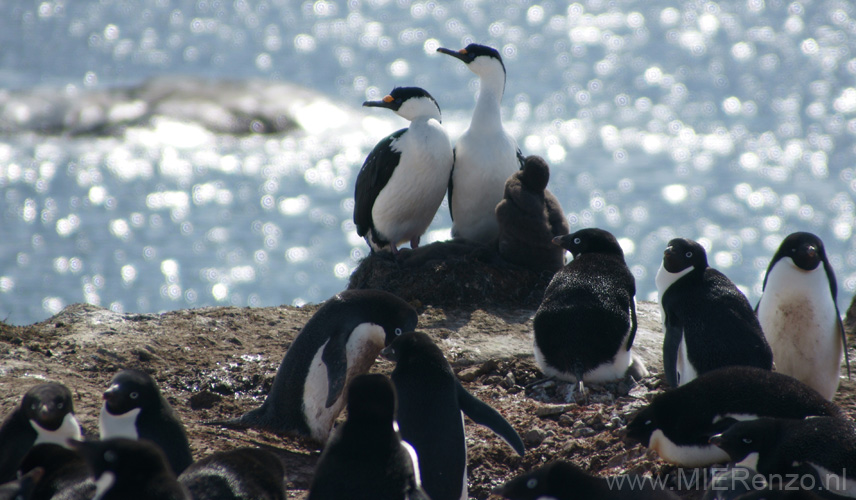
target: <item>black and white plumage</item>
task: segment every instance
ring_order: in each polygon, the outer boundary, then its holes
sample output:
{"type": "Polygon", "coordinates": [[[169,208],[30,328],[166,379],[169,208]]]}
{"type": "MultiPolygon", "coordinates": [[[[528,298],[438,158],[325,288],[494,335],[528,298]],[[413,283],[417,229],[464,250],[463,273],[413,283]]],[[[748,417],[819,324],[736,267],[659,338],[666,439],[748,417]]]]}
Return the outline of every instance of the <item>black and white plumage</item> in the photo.
{"type": "Polygon", "coordinates": [[[286,496],[284,485],[285,468],[277,455],[270,451],[258,448],[243,447],[226,451],[214,453],[192,464],[178,476],[178,481],[187,488],[194,500],[285,500],[286,496]]]}
{"type": "MultiPolygon", "coordinates": [[[[764,477],[752,468],[740,466],[733,466],[723,470],[721,469],[714,473],[709,484],[706,486],[704,495],[701,500],[733,500],[744,499],[745,494],[760,491],[769,491],[771,486],[764,477]]],[[[716,471],[715,467],[712,471],[716,471]]]]}
{"type": "Polygon", "coordinates": [[[308,500],[428,500],[427,494],[422,489],[416,453],[410,445],[402,440],[395,420],[396,398],[394,387],[386,376],[378,374],[356,376],[349,386],[347,407],[348,415],[346,422],[337,428],[320,457],[310,489],[308,500]]]}
{"type": "Polygon", "coordinates": [[[174,474],[178,475],[193,462],[188,439],[184,427],[177,414],[161,393],[156,381],[148,374],[139,370],[128,369],[121,371],[115,375],[103,396],[104,401],[99,418],[99,431],[102,440],[121,437],[131,439],[147,439],[160,446],[165,454],[174,474]]]}
{"type": "Polygon", "coordinates": [[[388,292],[377,290],[349,290],[338,294],[324,303],[303,327],[288,349],[279,367],[270,392],[261,406],[234,420],[214,424],[262,428],[280,433],[308,436],[322,443],[326,442],[333,424],[345,404],[344,392],[349,380],[368,371],[382,349],[400,334],[415,329],[418,319],[417,311],[402,299],[388,292]]]}
{"type": "Polygon", "coordinates": [[[486,426],[499,435],[520,455],[524,455],[524,445],[518,434],[498,412],[462,387],[442,351],[427,334],[420,332],[404,333],[383,350],[382,355],[397,364],[391,375],[398,398],[398,422],[402,438],[416,449],[423,487],[433,500],[466,499],[468,490],[466,469],[467,459],[463,414],[469,416],[475,423],[486,426]]]}
{"type": "Polygon", "coordinates": [[[438,47],[438,52],[453,56],[466,64],[468,68],[479,77],[480,88],[477,101],[469,127],[455,143],[454,152],[454,166],[448,187],[450,213],[453,219],[452,236],[468,239],[487,244],[498,236],[499,228],[495,215],[495,207],[502,200],[505,183],[511,174],[523,167],[524,159],[515,139],[503,128],[500,106],[506,83],[506,70],[499,52],[494,48],[477,44],[470,44],[458,51],[438,47]]]}
{"type": "Polygon", "coordinates": [[[177,481],[161,448],[147,440],[135,440],[124,438],[114,438],[100,441],[72,441],[73,448],[81,454],[88,464],[91,476],[96,486],[96,492],[93,500],[191,500],[191,496],[185,487],[177,481]]]}
{"type": "Polygon", "coordinates": [[[72,394],[66,386],[60,383],[49,382],[34,386],[25,393],[19,406],[7,415],[0,426],[0,482],[10,481],[16,477],[16,472],[22,460],[33,446],[44,443],[51,443],[67,447],[67,439],[81,439],[81,428],[74,414],[72,394]]]}
{"type": "Polygon", "coordinates": [[[856,498],[856,428],[856,424],[850,418],[822,417],[812,417],[801,420],[774,418],[764,418],[735,424],[722,433],[711,438],[710,442],[727,452],[731,460],[756,469],[760,474],[786,477],[791,474],[813,476],[814,491],[821,491],[836,498],[856,498]]]}
{"type": "Polygon", "coordinates": [[[698,467],[727,461],[728,457],[723,451],[709,443],[709,438],[723,431],[738,421],[766,417],[801,419],[812,415],[844,417],[843,411],[811,388],[789,376],[760,368],[745,366],[728,366],[704,374],[684,385],[655,396],[650,404],[633,417],[627,427],[627,436],[656,451],[663,460],[686,467],[698,467]]]}
{"type": "MultiPolygon", "coordinates": [[[[594,382],[619,379],[624,377],[633,360],[632,346],[637,328],[635,296],[635,280],[625,262],[622,249],[615,237],[607,231],[595,228],[586,228],[565,236],[555,238],[554,242],[572,253],[575,258],[555,274],[545,292],[544,298],[533,319],[535,360],[545,375],[573,382],[594,382]]],[[[640,360],[636,360],[641,377],[647,374],[640,360]]]]}
{"type": "Polygon", "coordinates": [[[660,296],[661,316],[664,326],[663,364],[666,381],[673,387],[687,383],[702,373],[724,366],[741,365],[772,369],[772,353],[766,341],[755,313],[744,294],[722,273],[708,266],[706,251],[697,241],[677,237],[669,242],[656,277],[656,285],[660,296]]]}
{"type": "Polygon", "coordinates": [[[572,463],[559,460],[545,465],[513,479],[496,489],[493,493],[511,500],[541,500],[545,499],[566,500],[677,500],[678,496],[662,487],[658,488],[652,479],[641,476],[630,476],[606,478],[591,475],[572,463]]]}
{"type": "Polygon", "coordinates": [[[559,202],[547,188],[550,176],[550,168],[541,156],[532,155],[526,158],[522,169],[514,173],[507,179],[503,198],[497,205],[495,211],[499,227],[497,247],[500,255],[506,261],[537,271],[545,270],[554,273],[564,265],[564,250],[553,243],[553,238],[568,234],[569,226],[559,202]]]}
{"type": "Polygon", "coordinates": [[[34,498],[38,482],[40,481],[44,474],[44,470],[36,468],[30,471],[19,478],[0,484],[0,500],[29,500],[34,498]]]}
{"type": "Polygon", "coordinates": [[[362,106],[387,108],[411,122],[409,127],[395,132],[378,143],[366,159],[357,177],[355,192],[354,220],[359,235],[364,237],[374,251],[389,247],[393,254],[398,254],[398,244],[409,241],[412,248],[417,248],[421,236],[429,226],[444,197],[453,162],[453,155],[450,140],[442,125],[439,105],[429,93],[419,87],[398,87],[380,101],[365,101],[362,106]]]}
{"type": "Polygon", "coordinates": [[[37,470],[41,470],[43,474],[33,493],[33,499],[68,500],[90,500],[95,492],[95,484],[90,478],[89,468],[85,460],[77,451],[52,443],[45,443],[33,447],[23,460],[19,472],[25,474],[37,470]]]}
{"type": "Polygon", "coordinates": [[[797,232],[785,237],[769,265],[763,283],[763,293],[756,309],[757,315],[765,336],[771,348],[777,371],[790,375],[812,387],[830,400],[834,397],[838,387],[842,354],[846,355],[846,336],[837,305],[837,284],[834,272],[827,258],[823,243],[816,235],[805,232],[797,232]]]}

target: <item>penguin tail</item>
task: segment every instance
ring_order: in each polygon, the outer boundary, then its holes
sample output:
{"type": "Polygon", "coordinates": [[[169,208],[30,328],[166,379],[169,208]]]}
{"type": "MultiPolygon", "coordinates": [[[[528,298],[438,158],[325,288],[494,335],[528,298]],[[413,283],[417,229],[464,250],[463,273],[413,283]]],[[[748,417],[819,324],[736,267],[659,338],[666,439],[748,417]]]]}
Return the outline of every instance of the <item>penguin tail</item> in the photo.
{"type": "Polygon", "coordinates": [[[574,373],[577,379],[578,396],[576,399],[579,405],[586,405],[588,402],[588,395],[584,385],[583,376],[585,372],[582,363],[576,362],[574,365],[574,373]]]}

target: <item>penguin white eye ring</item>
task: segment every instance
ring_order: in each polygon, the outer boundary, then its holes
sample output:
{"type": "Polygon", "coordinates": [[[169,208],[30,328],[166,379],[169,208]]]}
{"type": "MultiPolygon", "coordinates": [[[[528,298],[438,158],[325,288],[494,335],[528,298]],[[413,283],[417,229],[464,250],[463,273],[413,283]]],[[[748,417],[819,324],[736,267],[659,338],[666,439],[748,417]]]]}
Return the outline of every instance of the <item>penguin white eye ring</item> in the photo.
{"type": "Polygon", "coordinates": [[[742,442],[745,444],[750,444],[752,443],[752,439],[750,438],[742,438],[742,442]]]}
{"type": "Polygon", "coordinates": [[[685,255],[687,258],[691,258],[693,255],[693,254],[690,250],[688,253],[687,251],[685,255]]]}
{"type": "Polygon", "coordinates": [[[64,407],[64,403],[60,402],[57,404],[57,408],[59,409],[63,409],[64,407]]]}
{"type": "Polygon", "coordinates": [[[403,333],[401,328],[396,328],[394,332],[396,336],[400,336],[403,333]]]}
{"type": "Polygon", "coordinates": [[[106,450],[103,456],[105,461],[109,463],[114,463],[117,461],[118,457],[115,451],[111,450],[106,450]]]}
{"type": "Polygon", "coordinates": [[[131,394],[130,392],[130,398],[133,399],[137,399],[139,396],[140,395],[136,392],[132,392],[131,394]]]}
{"type": "Polygon", "coordinates": [[[581,239],[579,238],[574,238],[574,240],[573,240],[575,244],[579,244],[581,243],[581,239]]]}
{"type": "Polygon", "coordinates": [[[538,480],[534,478],[528,480],[526,486],[530,489],[534,489],[538,484],[538,480]]]}

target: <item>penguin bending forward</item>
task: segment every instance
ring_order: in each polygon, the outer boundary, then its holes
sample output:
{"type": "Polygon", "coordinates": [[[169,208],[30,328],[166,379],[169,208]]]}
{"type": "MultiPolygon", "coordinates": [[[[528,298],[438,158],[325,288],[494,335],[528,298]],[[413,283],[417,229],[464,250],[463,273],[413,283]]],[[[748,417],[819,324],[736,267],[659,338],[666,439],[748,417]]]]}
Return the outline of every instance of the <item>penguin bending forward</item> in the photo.
{"type": "Polygon", "coordinates": [[[74,414],[72,394],[66,386],[60,383],[50,382],[37,385],[29,389],[22,398],[20,405],[7,415],[0,426],[0,484],[16,478],[16,473],[22,460],[33,446],[44,443],[51,443],[68,447],[67,439],[81,439],[81,428],[74,414]]]}
{"type": "Polygon", "coordinates": [[[467,459],[463,414],[469,416],[475,423],[487,426],[505,440],[522,457],[524,453],[524,445],[518,434],[498,412],[463,388],[441,350],[426,333],[413,332],[397,337],[381,354],[396,364],[391,376],[398,398],[398,421],[402,439],[412,445],[416,450],[423,487],[432,500],[466,499],[468,490],[466,469],[467,459]]]}
{"type": "Polygon", "coordinates": [[[500,232],[495,213],[496,206],[502,199],[506,180],[524,165],[524,158],[514,138],[503,128],[500,105],[506,82],[506,70],[499,52],[494,48],[477,44],[470,44],[458,51],[440,47],[436,51],[452,56],[465,63],[469,69],[479,77],[479,93],[469,128],[464,133],[454,144],[454,167],[448,183],[448,196],[450,212],[453,221],[452,236],[468,239],[484,244],[490,244],[500,232]]]}
{"type": "Polygon", "coordinates": [[[261,406],[234,420],[210,424],[262,428],[276,432],[309,436],[322,443],[326,442],[334,421],[344,406],[344,393],[346,385],[354,376],[367,372],[382,349],[403,332],[410,331],[416,327],[418,316],[415,309],[405,301],[390,293],[378,290],[350,290],[342,292],[325,302],[309,320],[288,348],[275,377],[271,391],[261,406]]]}
{"type": "Polygon", "coordinates": [[[842,353],[846,358],[849,376],[846,336],[837,305],[837,285],[834,272],[827,258],[822,241],[816,235],[805,232],[796,232],[786,237],[778,249],[768,267],[763,284],[763,293],[755,310],[767,341],[771,347],[777,371],[794,377],[812,387],[831,401],[838,388],[842,353]]]}
{"type": "Polygon", "coordinates": [[[661,314],[665,333],[663,351],[664,376],[672,388],[688,383],[699,375],[714,369],[731,365],[746,365],[771,370],[773,365],[773,357],[756,316],[746,297],[724,274],[708,266],[706,251],[697,241],[677,237],[669,242],[656,277],[656,283],[660,298],[661,314]]]}
{"type": "Polygon", "coordinates": [[[558,245],[571,252],[575,258],[555,274],[534,317],[534,355],[537,363],[545,375],[580,384],[581,394],[583,381],[599,382],[623,378],[631,364],[635,360],[637,377],[647,376],[647,371],[639,359],[633,359],[632,346],[637,328],[635,296],[635,280],[625,262],[623,252],[616,238],[603,229],[589,228],[552,240],[558,245]]]}
{"type": "Polygon", "coordinates": [[[439,105],[429,93],[419,87],[398,87],[380,101],[366,101],[363,106],[388,108],[411,122],[409,128],[399,130],[379,142],[366,159],[357,177],[355,192],[354,220],[359,235],[365,238],[373,251],[389,247],[393,255],[398,255],[398,244],[409,241],[413,249],[418,247],[421,235],[427,230],[444,197],[454,161],[450,140],[442,125],[439,105]]]}

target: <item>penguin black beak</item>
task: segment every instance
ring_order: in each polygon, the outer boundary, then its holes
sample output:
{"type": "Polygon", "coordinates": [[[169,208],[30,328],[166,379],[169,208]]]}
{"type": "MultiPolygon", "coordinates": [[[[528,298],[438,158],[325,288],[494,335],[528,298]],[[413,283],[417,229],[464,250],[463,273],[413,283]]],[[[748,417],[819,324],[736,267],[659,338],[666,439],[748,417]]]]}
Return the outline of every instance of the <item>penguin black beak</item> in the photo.
{"type": "Polygon", "coordinates": [[[709,443],[718,447],[721,447],[721,445],[723,441],[721,433],[713,436],[709,439],[709,443]]]}
{"type": "Polygon", "coordinates": [[[814,258],[817,254],[817,247],[813,246],[814,245],[810,245],[806,247],[806,255],[810,257],[810,258],[814,258]]]}
{"type": "Polygon", "coordinates": [[[561,247],[563,246],[562,243],[562,236],[556,236],[551,240],[553,244],[561,247]]]}
{"type": "Polygon", "coordinates": [[[467,55],[466,49],[462,49],[459,51],[452,50],[447,48],[439,47],[441,48],[437,48],[437,52],[449,55],[458,59],[465,63],[469,63],[470,61],[467,55]]]}

